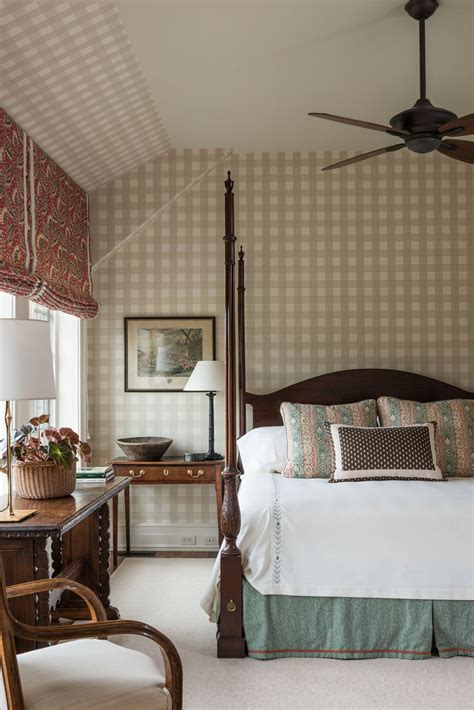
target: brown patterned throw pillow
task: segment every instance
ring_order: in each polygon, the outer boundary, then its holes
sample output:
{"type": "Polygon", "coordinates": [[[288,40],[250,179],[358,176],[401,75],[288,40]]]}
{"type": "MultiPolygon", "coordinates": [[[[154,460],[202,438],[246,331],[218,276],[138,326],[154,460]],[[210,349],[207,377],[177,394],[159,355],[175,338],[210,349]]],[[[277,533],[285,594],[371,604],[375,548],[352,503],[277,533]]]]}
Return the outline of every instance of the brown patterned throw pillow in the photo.
{"type": "Polygon", "coordinates": [[[443,480],[441,470],[437,467],[435,445],[435,426],[431,423],[406,427],[374,428],[364,428],[328,423],[334,447],[335,467],[331,482],[374,480],[415,480],[436,481],[443,480]]]}

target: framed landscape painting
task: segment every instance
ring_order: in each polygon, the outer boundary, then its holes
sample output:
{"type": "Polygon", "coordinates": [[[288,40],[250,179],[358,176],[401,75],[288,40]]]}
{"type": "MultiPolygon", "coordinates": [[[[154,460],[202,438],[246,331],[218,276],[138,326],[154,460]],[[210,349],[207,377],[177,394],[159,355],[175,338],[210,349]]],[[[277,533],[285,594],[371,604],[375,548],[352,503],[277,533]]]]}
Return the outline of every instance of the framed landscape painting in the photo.
{"type": "Polygon", "coordinates": [[[126,317],[125,322],[125,391],[140,392],[182,391],[197,362],[201,360],[215,360],[215,317],[126,317]]]}

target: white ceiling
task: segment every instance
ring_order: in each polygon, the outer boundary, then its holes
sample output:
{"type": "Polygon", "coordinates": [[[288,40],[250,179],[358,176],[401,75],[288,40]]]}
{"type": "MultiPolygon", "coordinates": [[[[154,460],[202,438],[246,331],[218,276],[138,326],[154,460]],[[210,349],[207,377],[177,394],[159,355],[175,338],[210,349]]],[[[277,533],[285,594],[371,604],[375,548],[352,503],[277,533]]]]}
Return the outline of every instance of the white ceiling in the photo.
{"type": "MultiPolygon", "coordinates": [[[[400,111],[411,106],[418,96],[418,26],[404,11],[401,0],[205,0],[117,0],[120,14],[172,141],[176,147],[231,146],[238,151],[360,150],[394,143],[393,137],[348,126],[341,126],[305,116],[308,111],[322,111],[383,123],[400,111]]],[[[432,101],[461,115],[474,111],[474,0],[440,0],[440,8],[427,23],[428,95],[432,101]]]]}
{"type": "MultiPolygon", "coordinates": [[[[230,147],[237,151],[365,150],[395,142],[391,136],[308,117],[307,111],[322,111],[383,123],[416,100],[418,89],[417,24],[406,15],[399,0],[91,0],[0,0],[0,103],[69,174],[88,190],[173,147],[230,147]]],[[[474,111],[474,0],[440,0],[440,8],[427,24],[428,52],[428,94],[432,101],[461,115],[474,111]]]]}
{"type": "Polygon", "coordinates": [[[152,156],[169,149],[170,141],[113,0],[0,0],[0,104],[80,185],[89,190],[152,156]]]}

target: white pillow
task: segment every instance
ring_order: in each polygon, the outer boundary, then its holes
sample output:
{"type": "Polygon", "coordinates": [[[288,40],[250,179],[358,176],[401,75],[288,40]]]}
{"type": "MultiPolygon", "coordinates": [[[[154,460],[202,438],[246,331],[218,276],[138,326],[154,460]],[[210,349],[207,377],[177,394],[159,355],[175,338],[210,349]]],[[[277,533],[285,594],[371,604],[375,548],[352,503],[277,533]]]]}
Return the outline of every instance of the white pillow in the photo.
{"type": "Polygon", "coordinates": [[[287,439],[284,426],[274,426],[270,427],[261,427],[253,429],[239,439],[237,443],[244,471],[245,474],[268,473],[281,473],[287,462],[287,439]]]}

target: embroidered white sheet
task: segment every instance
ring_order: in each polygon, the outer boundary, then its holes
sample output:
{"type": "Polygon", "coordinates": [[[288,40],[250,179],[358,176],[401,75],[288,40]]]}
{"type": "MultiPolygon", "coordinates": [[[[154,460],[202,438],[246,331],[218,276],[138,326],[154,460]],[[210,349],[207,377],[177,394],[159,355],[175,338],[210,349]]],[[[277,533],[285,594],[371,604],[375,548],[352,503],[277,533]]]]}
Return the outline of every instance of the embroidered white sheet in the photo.
{"type": "MultiPolygon", "coordinates": [[[[392,598],[472,600],[474,595],[474,478],[451,479],[447,482],[399,481],[383,481],[331,484],[322,479],[290,479],[277,474],[244,475],[239,493],[243,526],[237,543],[242,551],[244,575],[253,587],[262,594],[392,598]]],[[[218,557],[208,587],[201,601],[202,608],[215,620],[219,574],[218,557]]]]}

